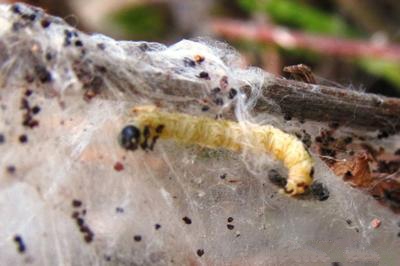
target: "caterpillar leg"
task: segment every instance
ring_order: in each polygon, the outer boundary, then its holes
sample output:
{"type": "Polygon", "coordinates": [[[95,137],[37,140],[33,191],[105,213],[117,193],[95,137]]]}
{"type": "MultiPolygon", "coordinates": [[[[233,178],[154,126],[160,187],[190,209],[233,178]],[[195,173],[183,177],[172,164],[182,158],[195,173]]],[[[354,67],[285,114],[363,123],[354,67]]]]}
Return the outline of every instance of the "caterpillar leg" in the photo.
{"type": "Polygon", "coordinates": [[[149,126],[144,126],[142,130],[139,126],[133,125],[128,125],[123,128],[119,136],[119,142],[122,147],[128,150],[132,150],[133,151],[139,148],[141,148],[146,151],[149,150],[153,150],[154,147],[164,127],[162,124],[153,129],[149,126]]]}

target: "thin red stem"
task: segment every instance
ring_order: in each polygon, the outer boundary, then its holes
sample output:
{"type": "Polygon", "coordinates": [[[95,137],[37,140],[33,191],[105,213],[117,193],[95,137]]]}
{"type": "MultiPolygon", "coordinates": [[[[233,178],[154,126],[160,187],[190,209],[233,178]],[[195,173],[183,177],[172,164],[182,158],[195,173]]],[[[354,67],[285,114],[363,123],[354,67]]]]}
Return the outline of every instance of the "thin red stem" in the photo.
{"type": "Polygon", "coordinates": [[[287,49],[305,49],[331,56],[335,56],[355,58],[369,57],[393,60],[400,60],[400,45],[381,43],[376,43],[365,40],[342,39],[340,38],[314,35],[266,24],[258,24],[228,19],[214,20],[211,24],[212,30],[217,34],[225,37],[229,39],[241,39],[254,41],[269,44],[274,44],[287,49]]]}

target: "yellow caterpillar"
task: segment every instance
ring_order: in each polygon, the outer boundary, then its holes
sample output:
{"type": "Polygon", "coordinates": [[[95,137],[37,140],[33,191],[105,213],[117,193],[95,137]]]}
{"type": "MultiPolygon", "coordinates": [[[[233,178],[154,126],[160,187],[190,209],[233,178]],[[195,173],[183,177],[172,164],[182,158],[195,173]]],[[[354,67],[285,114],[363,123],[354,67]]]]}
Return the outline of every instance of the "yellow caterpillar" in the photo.
{"type": "Polygon", "coordinates": [[[244,149],[250,149],[255,152],[266,152],[271,154],[283,162],[284,166],[288,168],[288,176],[285,188],[285,192],[291,195],[303,194],[313,181],[313,160],[301,141],[295,137],[269,125],[259,125],[251,123],[241,123],[225,120],[216,120],[205,117],[195,117],[187,114],[163,112],[158,110],[154,107],[145,106],[132,109],[135,115],[134,120],[134,124],[126,126],[121,132],[119,139],[122,146],[126,149],[131,150],[135,150],[140,147],[145,150],[149,149],[152,150],[157,139],[173,139],[184,143],[201,145],[210,148],[224,148],[233,151],[238,152],[244,149]]]}

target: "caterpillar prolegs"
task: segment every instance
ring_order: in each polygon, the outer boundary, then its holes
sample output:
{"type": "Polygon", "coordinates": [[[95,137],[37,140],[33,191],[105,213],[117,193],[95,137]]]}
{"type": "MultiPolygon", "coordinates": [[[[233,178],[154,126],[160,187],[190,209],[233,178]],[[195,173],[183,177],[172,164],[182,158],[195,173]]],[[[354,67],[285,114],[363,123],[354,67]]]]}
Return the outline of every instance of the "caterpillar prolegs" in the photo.
{"type": "Polygon", "coordinates": [[[145,150],[152,150],[157,139],[171,139],[189,144],[195,144],[210,148],[223,148],[233,151],[238,152],[245,149],[249,149],[255,152],[265,152],[271,154],[277,159],[282,161],[284,165],[288,170],[288,176],[285,188],[285,192],[291,195],[303,194],[313,181],[313,160],[301,141],[294,136],[286,133],[281,130],[269,125],[261,125],[250,123],[241,123],[225,120],[217,120],[205,117],[198,117],[180,113],[161,112],[154,107],[142,106],[133,109],[134,115],[134,123],[125,127],[121,132],[119,138],[121,144],[125,149],[134,150],[141,148],[145,150]]]}

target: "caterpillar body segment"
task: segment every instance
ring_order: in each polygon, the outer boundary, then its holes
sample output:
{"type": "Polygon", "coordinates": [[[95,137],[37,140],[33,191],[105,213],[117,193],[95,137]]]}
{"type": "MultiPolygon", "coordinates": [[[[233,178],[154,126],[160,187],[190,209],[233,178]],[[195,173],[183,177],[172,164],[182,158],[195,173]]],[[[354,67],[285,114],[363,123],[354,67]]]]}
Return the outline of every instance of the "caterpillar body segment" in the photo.
{"type": "Polygon", "coordinates": [[[255,152],[267,152],[283,162],[284,166],[288,168],[288,174],[287,183],[284,191],[291,195],[295,195],[302,194],[312,183],[313,160],[304,146],[302,142],[295,137],[269,125],[259,125],[251,123],[241,123],[225,120],[217,120],[204,117],[196,117],[181,113],[172,113],[160,111],[153,107],[145,107],[134,108],[134,124],[125,127],[120,134],[120,142],[123,147],[129,150],[134,150],[140,147],[145,150],[149,149],[152,150],[157,139],[173,139],[180,142],[190,144],[195,144],[211,148],[224,148],[233,151],[238,152],[245,149],[249,149],[255,152]]]}

